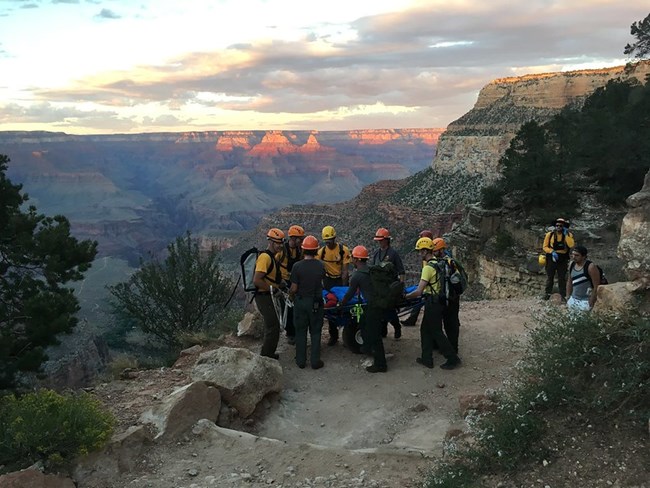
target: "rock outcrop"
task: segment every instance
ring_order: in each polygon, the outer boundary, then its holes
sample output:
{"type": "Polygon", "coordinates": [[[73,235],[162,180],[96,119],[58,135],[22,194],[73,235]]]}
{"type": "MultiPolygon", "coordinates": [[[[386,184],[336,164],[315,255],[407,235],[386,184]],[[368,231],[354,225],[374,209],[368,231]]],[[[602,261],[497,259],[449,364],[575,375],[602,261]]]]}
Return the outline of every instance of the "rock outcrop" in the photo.
{"type": "Polygon", "coordinates": [[[642,61],[628,68],[624,66],[600,69],[531,75],[498,79],[485,86],[480,92],[475,106],[467,113],[449,125],[446,131],[440,138],[436,157],[433,163],[435,173],[448,175],[458,173],[483,176],[487,181],[493,181],[499,174],[498,162],[515,133],[523,123],[533,120],[544,123],[557,114],[566,106],[580,107],[591,93],[614,78],[635,78],[643,83],[650,72],[650,61],[642,61]]]}

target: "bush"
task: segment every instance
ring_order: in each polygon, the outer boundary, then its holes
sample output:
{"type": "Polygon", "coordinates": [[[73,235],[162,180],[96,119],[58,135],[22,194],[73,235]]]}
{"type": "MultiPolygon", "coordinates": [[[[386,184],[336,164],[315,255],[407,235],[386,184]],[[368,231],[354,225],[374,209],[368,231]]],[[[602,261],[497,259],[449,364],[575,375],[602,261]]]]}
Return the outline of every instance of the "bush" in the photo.
{"type": "Polygon", "coordinates": [[[481,188],[481,204],[483,208],[488,209],[495,209],[503,207],[503,202],[504,190],[498,185],[494,184],[481,188]]]}
{"type": "Polygon", "coordinates": [[[4,465],[8,470],[24,468],[38,461],[44,461],[48,467],[59,466],[78,456],[82,456],[100,448],[110,439],[113,431],[114,417],[104,409],[98,400],[87,393],[62,395],[50,390],[43,390],[18,397],[12,394],[0,399],[0,465],[4,465]]]}
{"type": "Polygon", "coordinates": [[[645,422],[650,414],[650,319],[646,316],[585,313],[569,314],[564,310],[548,309],[538,316],[525,353],[510,383],[504,386],[497,396],[498,408],[494,411],[467,419],[475,442],[467,446],[458,448],[447,458],[436,464],[426,480],[428,487],[450,487],[470,486],[479,476],[495,472],[512,470],[525,461],[541,457],[545,452],[543,437],[545,430],[545,413],[562,411],[592,413],[599,418],[611,417],[639,419],[645,422]]]}

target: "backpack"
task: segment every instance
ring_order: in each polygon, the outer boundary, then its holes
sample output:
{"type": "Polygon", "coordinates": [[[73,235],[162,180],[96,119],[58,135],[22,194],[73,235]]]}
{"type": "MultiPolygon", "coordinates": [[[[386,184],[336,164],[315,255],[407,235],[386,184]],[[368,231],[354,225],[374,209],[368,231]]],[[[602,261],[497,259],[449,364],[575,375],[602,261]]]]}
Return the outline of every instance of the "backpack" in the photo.
{"type": "MultiPolygon", "coordinates": [[[[600,285],[604,285],[609,284],[608,280],[603,270],[600,266],[596,264],[596,266],[599,272],[600,278],[600,285]]],[[[589,260],[585,260],[585,264],[583,270],[583,274],[587,277],[593,289],[593,283],[590,276],[588,272],[589,265],[594,264],[589,260]]],[[[571,262],[569,269],[569,275],[573,270],[576,262],[571,262]]]]}
{"type": "Polygon", "coordinates": [[[369,265],[368,268],[372,289],[372,299],[369,303],[371,306],[386,310],[396,308],[403,298],[404,290],[404,283],[399,280],[394,266],[392,262],[382,262],[375,265],[369,265]]]}
{"type": "Polygon", "coordinates": [[[449,274],[445,277],[448,284],[447,291],[448,289],[447,298],[455,298],[463,294],[468,286],[468,276],[462,265],[457,261],[450,257],[446,257],[445,260],[447,262],[449,274]]]}
{"type": "Polygon", "coordinates": [[[262,253],[267,253],[271,258],[271,267],[266,271],[265,278],[273,271],[275,267],[275,276],[270,280],[279,285],[282,281],[280,268],[276,263],[274,255],[268,250],[259,251],[256,247],[253,247],[243,253],[240,258],[241,275],[242,279],[242,285],[245,292],[255,292],[257,289],[253,283],[257,258],[262,253]]]}

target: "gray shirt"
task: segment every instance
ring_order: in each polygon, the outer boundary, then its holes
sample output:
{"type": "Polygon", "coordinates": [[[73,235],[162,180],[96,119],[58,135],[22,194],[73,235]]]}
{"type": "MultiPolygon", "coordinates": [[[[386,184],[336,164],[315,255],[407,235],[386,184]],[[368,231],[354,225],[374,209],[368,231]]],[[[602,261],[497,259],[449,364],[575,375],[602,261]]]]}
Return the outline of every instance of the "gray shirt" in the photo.
{"type": "Polygon", "coordinates": [[[579,269],[574,263],[570,273],[570,278],[572,281],[572,298],[579,300],[588,300],[590,295],[590,291],[592,287],[592,284],[588,274],[588,268],[585,266],[579,269]]]}
{"type": "Polygon", "coordinates": [[[301,298],[306,297],[322,297],[322,281],[325,276],[325,270],[322,262],[315,259],[303,259],[293,265],[291,273],[291,282],[297,284],[297,291],[296,295],[301,298]]]}
{"type": "Polygon", "coordinates": [[[366,301],[368,301],[372,295],[372,286],[369,271],[365,268],[361,270],[355,270],[351,276],[348,290],[343,298],[346,303],[360,290],[366,301]]]}

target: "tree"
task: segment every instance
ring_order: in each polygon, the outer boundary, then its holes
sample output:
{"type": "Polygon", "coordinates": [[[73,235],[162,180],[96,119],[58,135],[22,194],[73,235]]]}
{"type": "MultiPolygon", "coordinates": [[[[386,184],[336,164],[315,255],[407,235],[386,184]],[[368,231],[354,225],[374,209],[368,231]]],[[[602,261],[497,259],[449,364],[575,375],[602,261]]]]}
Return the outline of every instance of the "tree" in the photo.
{"type": "Polygon", "coordinates": [[[630,32],[632,36],[636,37],[637,41],[631,44],[627,44],[624,49],[624,54],[629,55],[633,54],[636,59],[643,59],[650,55],[650,13],[644,19],[636,22],[633,22],[630,28],[630,32]]]}
{"type": "Polygon", "coordinates": [[[161,263],[156,257],[141,266],[128,281],[109,287],[114,311],[120,319],[134,321],[144,331],[155,336],[171,349],[179,346],[181,333],[203,331],[214,327],[222,314],[232,285],[230,280],[220,269],[218,250],[214,247],[205,253],[201,251],[198,240],[192,238],[189,232],[183,237],[179,237],[167,247],[168,255],[161,263]]]}
{"type": "Polygon", "coordinates": [[[16,387],[16,377],[19,372],[38,371],[47,357],[44,350],[47,346],[60,343],[57,336],[63,333],[70,333],[77,324],[75,313],[80,309],[72,289],[64,287],[67,282],[83,279],[83,274],[90,266],[96,254],[97,243],[89,240],[79,241],[70,235],[70,223],[64,216],[47,217],[38,213],[34,205],[24,209],[23,204],[28,201],[28,195],[21,193],[22,185],[14,185],[5,175],[9,159],[6,155],[0,155],[0,389],[16,387]]]}

